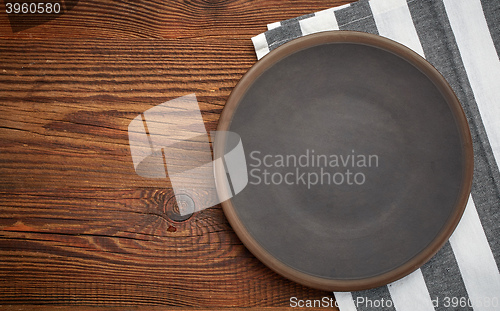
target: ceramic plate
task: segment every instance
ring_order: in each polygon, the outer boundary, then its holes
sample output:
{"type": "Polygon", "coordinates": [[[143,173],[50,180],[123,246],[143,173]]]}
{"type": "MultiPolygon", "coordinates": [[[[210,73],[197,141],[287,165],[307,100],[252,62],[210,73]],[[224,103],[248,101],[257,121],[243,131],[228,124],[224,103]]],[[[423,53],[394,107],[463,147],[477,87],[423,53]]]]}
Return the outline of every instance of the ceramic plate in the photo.
{"type": "MultiPolygon", "coordinates": [[[[222,204],[228,220],[246,247],[267,266],[291,280],[319,289],[341,291],[361,290],[387,284],[412,272],[432,257],[447,240],[457,225],[465,207],[470,190],[473,170],[472,144],[467,122],[459,102],[448,84],[435,68],[414,52],[395,42],[372,34],[339,31],[319,33],[294,40],[274,50],[254,65],[235,87],[227,102],[219,122],[218,130],[231,131],[240,134],[245,153],[248,173],[248,184],[242,192],[222,204]]],[[[219,156],[224,150],[214,150],[219,156]]],[[[217,175],[224,171],[216,168],[217,175]]]]}

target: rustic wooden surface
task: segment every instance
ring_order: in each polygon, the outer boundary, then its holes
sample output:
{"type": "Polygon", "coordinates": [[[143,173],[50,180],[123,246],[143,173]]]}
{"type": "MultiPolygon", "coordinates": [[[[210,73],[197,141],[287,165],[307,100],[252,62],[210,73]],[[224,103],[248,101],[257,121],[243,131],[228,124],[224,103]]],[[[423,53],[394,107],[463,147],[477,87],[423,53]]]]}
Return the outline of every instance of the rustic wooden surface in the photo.
{"type": "Polygon", "coordinates": [[[160,310],[173,308],[216,310],[222,307],[232,308],[247,307],[257,310],[267,307],[286,308],[292,296],[302,299],[320,299],[333,294],[308,288],[287,280],[270,270],[249,253],[237,238],[218,206],[200,212],[184,222],[175,223],[166,216],[163,206],[172,193],[166,180],[142,178],[135,173],[128,144],[127,126],[136,115],[167,100],[191,93],[197,94],[207,130],[215,130],[220,114],[231,91],[241,77],[256,61],[250,38],[266,30],[265,24],[344,4],[349,1],[208,0],[144,1],[98,1],[80,0],[72,9],[50,21],[31,21],[33,27],[13,33],[4,2],[0,5],[0,308],[8,310],[32,310],[34,305],[50,305],[35,310],[53,310],[53,306],[80,306],[79,311],[109,306],[132,306],[126,310],[160,310]]]}

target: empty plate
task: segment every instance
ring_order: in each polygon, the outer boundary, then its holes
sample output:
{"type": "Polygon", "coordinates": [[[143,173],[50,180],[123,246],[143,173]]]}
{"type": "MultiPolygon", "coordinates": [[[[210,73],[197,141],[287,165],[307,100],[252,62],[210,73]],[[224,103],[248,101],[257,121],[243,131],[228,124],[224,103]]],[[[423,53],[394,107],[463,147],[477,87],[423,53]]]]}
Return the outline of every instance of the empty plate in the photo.
{"type": "MultiPolygon", "coordinates": [[[[470,192],[473,170],[472,144],[468,125],[460,104],[449,85],[436,69],[413,51],[391,40],[367,33],[337,31],[314,34],[294,40],[274,50],[254,65],[235,87],[227,102],[219,122],[218,130],[235,132],[240,135],[246,157],[248,184],[242,192],[221,204],[231,225],[246,247],[267,266],[291,280],[319,289],[341,291],[361,290],[387,284],[412,272],[432,257],[447,240],[460,220],[470,192]]],[[[216,156],[223,154],[223,143],[215,152],[216,156]]],[[[225,170],[216,167],[216,174],[223,174],[225,170]]]]}

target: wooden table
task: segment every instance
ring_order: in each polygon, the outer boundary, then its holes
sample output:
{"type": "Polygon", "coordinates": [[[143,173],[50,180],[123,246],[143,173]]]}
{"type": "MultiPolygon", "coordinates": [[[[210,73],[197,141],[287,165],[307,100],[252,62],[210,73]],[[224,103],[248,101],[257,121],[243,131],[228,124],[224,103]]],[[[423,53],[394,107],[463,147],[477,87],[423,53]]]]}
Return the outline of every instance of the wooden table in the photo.
{"type": "Polygon", "coordinates": [[[333,297],[332,293],[315,290],[291,282],[270,270],[247,251],[232,230],[219,205],[202,211],[183,222],[173,222],[163,208],[173,192],[167,180],[142,178],[135,173],[128,142],[127,128],[132,119],[142,112],[163,102],[193,92],[197,96],[207,130],[214,130],[229,94],[243,74],[257,61],[250,38],[266,30],[265,24],[317,11],[349,2],[339,0],[325,1],[237,0],[111,1],[65,0],[62,8],[66,12],[50,20],[26,15],[22,23],[8,18],[4,2],[0,9],[0,308],[10,310],[39,310],[60,310],[54,306],[80,306],[76,310],[91,310],[109,306],[132,306],[131,310],[197,309],[210,309],[250,307],[258,311],[265,307],[289,308],[291,297],[310,300],[333,297]]]}

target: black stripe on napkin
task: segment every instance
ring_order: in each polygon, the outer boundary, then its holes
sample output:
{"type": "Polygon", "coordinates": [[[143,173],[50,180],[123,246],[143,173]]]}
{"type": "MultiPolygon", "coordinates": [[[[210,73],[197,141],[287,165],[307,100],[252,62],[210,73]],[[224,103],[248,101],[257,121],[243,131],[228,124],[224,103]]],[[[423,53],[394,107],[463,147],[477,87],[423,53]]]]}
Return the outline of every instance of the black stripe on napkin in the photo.
{"type": "Polygon", "coordinates": [[[394,311],[396,310],[394,306],[387,286],[382,286],[374,289],[352,292],[351,292],[353,299],[355,305],[358,311],[370,311],[375,310],[394,311]],[[386,303],[389,299],[391,302],[390,304],[386,303]],[[384,307],[381,307],[382,303],[384,307]]]}
{"type": "Polygon", "coordinates": [[[293,22],[295,23],[290,23],[286,25],[266,31],[265,34],[266,40],[268,44],[269,51],[271,51],[283,44],[288,42],[294,39],[302,36],[302,33],[299,22],[293,22]]]}
{"type": "Polygon", "coordinates": [[[305,19],[315,16],[315,13],[310,13],[312,14],[308,14],[300,16],[286,20],[281,21],[280,24],[282,26],[284,26],[292,24],[298,24],[299,21],[305,19]]]}
{"type": "Polygon", "coordinates": [[[345,30],[360,31],[379,35],[368,0],[360,0],[360,1],[352,3],[351,6],[346,8],[335,11],[334,12],[340,30],[345,30]]]}
{"type": "Polygon", "coordinates": [[[500,25],[498,22],[498,16],[500,16],[500,1],[495,1],[481,0],[481,2],[486,21],[491,35],[496,49],[497,54],[500,59],[500,25]]]}
{"type": "MultiPolygon", "coordinates": [[[[452,250],[451,246],[448,241],[443,247],[431,260],[421,267],[421,270],[430,296],[435,306],[435,311],[449,311],[449,308],[444,306],[449,305],[446,300],[455,297],[468,301],[468,295],[456,260],[452,250]]],[[[462,311],[474,310],[470,307],[466,306],[459,309],[462,311]]]]}

